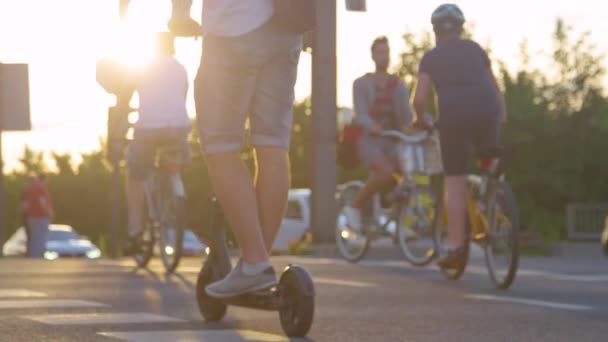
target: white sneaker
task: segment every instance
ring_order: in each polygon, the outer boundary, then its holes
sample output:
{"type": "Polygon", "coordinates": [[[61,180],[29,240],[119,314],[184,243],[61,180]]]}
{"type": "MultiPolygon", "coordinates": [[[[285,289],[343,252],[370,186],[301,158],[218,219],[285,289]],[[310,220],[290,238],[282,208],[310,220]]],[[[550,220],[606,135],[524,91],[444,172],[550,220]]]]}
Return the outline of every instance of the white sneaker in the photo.
{"type": "Polygon", "coordinates": [[[343,210],[345,216],[347,221],[348,226],[353,230],[357,231],[361,231],[362,224],[361,221],[361,213],[359,209],[351,207],[352,206],[345,206],[343,210]]]}

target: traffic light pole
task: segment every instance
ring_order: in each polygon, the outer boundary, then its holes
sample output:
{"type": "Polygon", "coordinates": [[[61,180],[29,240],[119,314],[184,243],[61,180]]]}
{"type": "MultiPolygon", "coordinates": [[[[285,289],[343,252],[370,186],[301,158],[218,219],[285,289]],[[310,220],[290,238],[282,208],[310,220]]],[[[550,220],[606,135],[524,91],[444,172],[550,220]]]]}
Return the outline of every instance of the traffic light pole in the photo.
{"type": "Polygon", "coordinates": [[[312,136],[309,141],[312,145],[312,178],[312,206],[311,229],[315,242],[333,242],[334,230],[336,222],[337,205],[335,199],[337,179],[336,154],[337,126],[336,120],[337,110],[337,92],[336,37],[337,13],[336,0],[317,0],[316,6],[318,23],[314,36],[314,44],[312,52],[312,136]]]}
{"type": "MultiPolygon", "coordinates": [[[[108,156],[112,166],[111,189],[110,193],[111,207],[111,221],[109,229],[109,254],[111,258],[117,258],[120,256],[121,234],[121,219],[122,197],[123,188],[121,183],[120,166],[120,161],[122,153],[122,138],[118,136],[116,131],[120,125],[117,121],[125,113],[118,113],[122,106],[118,106],[118,98],[117,96],[116,106],[109,108],[108,113],[108,132],[107,136],[108,156]]],[[[126,16],[130,0],[119,0],[119,17],[122,22],[126,16]]]]}

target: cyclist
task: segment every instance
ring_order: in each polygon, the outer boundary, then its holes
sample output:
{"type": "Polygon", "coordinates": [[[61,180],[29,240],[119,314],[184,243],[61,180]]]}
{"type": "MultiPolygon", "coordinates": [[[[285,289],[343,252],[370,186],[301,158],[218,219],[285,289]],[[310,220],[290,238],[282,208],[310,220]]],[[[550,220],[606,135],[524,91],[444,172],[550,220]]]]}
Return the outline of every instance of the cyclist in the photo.
{"type": "Polygon", "coordinates": [[[417,85],[414,97],[414,106],[416,114],[415,124],[425,126],[424,122],[420,119],[425,111],[432,87],[436,89],[440,113],[439,122],[440,141],[446,180],[449,251],[447,256],[439,260],[439,266],[446,268],[458,268],[466,261],[464,252],[466,203],[465,198],[467,169],[471,156],[471,147],[484,148],[498,147],[499,142],[500,124],[505,121],[507,116],[504,99],[499,90],[487,53],[476,43],[462,37],[465,18],[460,8],[453,4],[442,4],[432,14],[431,20],[436,38],[436,47],[426,53],[420,63],[417,85]]]}
{"type": "MultiPolygon", "coordinates": [[[[165,31],[156,35],[156,53],[154,58],[140,70],[131,75],[128,87],[134,87],[139,96],[139,119],[135,125],[133,140],[130,144],[127,158],[128,168],[127,196],[128,204],[128,239],[124,251],[124,255],[132,255],[137,253],[142,246],[143,214],[145,198],[144,189],[144,181],[153,168],[157,149],[162,146],[176,146],[176,152],[183,162],[189,157],[189,149],[187,138],[191,125],[185,105],[188,88],[188,80],[185,68],[173,56],[175,52],[173,36],[165,31]]],[[[132,91],[125,92],[131,95],[132,91]]]]}
{"type": "Polygon", "coordinates": [[[353,87],[353,95],[354,107],[357,123],[364,129],[357,143],[359,159],[371,170],[370,177],[349,206],[345,207],[344,211],[349,227],[355,230],[361,230],[361,209],[374,194],[392,182],[397,175],[398,166],[395,146],[389,141],[379,136],[385,130],[405,130],[412,120],[412,113],[409,101],[409,92],[398,76],[389,74],[388,69],[390,62],[390,47],[387,37],[379,37],[374,40],[371,47],[371,53],[376,69],[374,73],[368,73],[355,80],[353,87]]]}

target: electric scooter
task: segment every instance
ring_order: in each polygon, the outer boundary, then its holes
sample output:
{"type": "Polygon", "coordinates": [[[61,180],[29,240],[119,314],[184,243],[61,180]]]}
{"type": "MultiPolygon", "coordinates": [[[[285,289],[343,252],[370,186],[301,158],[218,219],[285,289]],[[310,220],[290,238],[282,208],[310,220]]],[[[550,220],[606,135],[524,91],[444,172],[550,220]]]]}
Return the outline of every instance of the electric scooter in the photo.
{"type": "Polygon", "coordinates": [[[287,337],[304,337],[309,331],[313,322],[315,299],[315,292],[314,285],[311,275],[302,267],[290,264],[284,269],[276,286],[268,289],[228,298],[215,298],[208,295],[205,291],[206,286],[225,277],[232,268],[226,237],[226,222],[216,198],[213,198],[211,220],[209,230],[202,236],[209,248],[208,256],[198,276],[196,287],[196,293],[199,310],[206,322],[214,322],[222,320],[225,315],[229,305],[269,311],[278,311],[281,325],[287,337]]]}

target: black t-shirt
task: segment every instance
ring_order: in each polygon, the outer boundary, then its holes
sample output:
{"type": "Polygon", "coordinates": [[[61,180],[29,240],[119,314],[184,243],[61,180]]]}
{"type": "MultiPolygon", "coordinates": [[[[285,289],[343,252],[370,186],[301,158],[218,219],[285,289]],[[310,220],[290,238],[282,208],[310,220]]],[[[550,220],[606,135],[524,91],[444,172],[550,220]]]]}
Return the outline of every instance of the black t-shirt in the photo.
{"type": "Polygon", "coordinates": [[[485,51],[475,42],[468,40],[456,38],[445,41],[426,53],[421,61],[419,72],[429,74],[434,84],[438,95],[439,109],[442,116],[449,115],[482,114],[489,115],[499,115],[500,108],[495,86],[489,73],[490,61],[485,51]]]}

